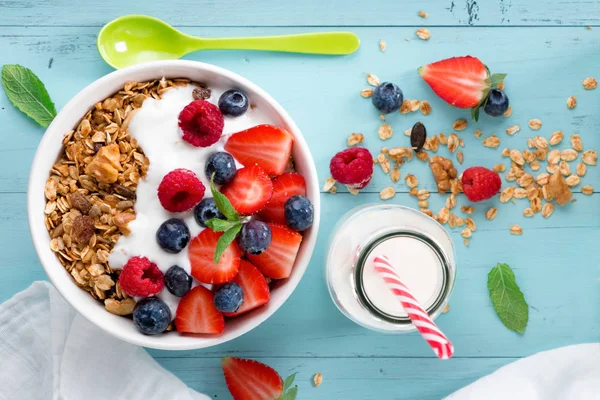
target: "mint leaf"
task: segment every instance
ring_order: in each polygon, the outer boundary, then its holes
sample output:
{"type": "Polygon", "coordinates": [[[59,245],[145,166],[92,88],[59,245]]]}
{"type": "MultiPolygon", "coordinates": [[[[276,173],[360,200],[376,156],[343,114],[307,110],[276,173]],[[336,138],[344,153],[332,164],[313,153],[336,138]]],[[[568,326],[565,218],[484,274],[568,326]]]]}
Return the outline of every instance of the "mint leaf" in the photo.
{"type": "Polygon", "coordinates": [[[211,176],[210,186],[213,197],[215,204],[221,213],[229,220],[235,222],[240,220],[239,215],[232,205],[228,198],[219,192],[216,188],[214,184],[214,172],[212,178],[211,176]]]}
{"type": "Polygon", "coordinates": [[[279,398],[282,400],[295,400],[297,396],[298,388],[298,386],[294,386],[294,387],[290,389],[286,392],[279,398]]]}
{"type": "Polygon", "coordinates": [[[222,232],[226,231],[232,227],[236,222],[232,222],[227,220],[222,220],[217,218],[213,218],[207,221],[206,220],[205,225],[213,231],[216,232],[222,232]]]}
{"type": "Polygon", "coordinates": [[[29,69],[19,65],[4,65],[2,68],[2,84],[9,99],[13,105],[43,127],[47,127],[52,121],[56,115],[56,109],[44,85],[38,77],[29,69]]]}
{"type": "Polygon", "coordinates": [[[283,387],[283,392],[285,393],[291,386],[294,381],[295,378],[297,373],[294,373],[285,379],[283,387]]]}
{"type": "Polygon", "coordinates": [[[514,273],[509,265],[500,263],[488,273],[488,288],[490,293],[490,297],[497,313],[502,322],[507,328],[522,334],[524,332],[528,322],[528,305],[516,281],[514,273]]]}
{"type": "Polygon", "coordinates": [[[214,262],[219,263],[222,254],[227,248],[235,239],[237,235],[240,231],[242,227],[242,224],[238,222],[233,225],[233,226],[223,233],[223,234],[218,240],[214,256],[214,262]]]}
{"type": "Polygon", "coordinates": [[[507,75],[508,74],[498,73],[497,74],[493,74],[491,77],[491,87],[497,87],[497,85],[501,83],[507,75]]]}

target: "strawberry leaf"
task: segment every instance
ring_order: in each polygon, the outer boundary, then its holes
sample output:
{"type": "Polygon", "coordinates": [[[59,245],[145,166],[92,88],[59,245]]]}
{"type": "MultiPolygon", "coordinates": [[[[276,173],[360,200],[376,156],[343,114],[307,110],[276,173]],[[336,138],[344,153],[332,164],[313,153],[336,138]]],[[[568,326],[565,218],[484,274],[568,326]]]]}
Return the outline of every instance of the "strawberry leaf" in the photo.
{"type": "Polygon", "coordinates": [[[232,227],[237,222],[233,222],[228,220],[224,220],[216,218],[212,218],[212,219],[205,221],[205,225],[213,231],[216,232],[222,232],[226,231],[232,227]]]}
{"type": "Polygon", "coordinates": [[[228,220],[234,222],[238,222],[240,219],[239,215],[232,205],[228,198],[217,190],[214,184],[214,172],[211,178],[210,185],[211,191],[216,205],[219,210],[228,220]]]}
{"type": "Polygon", "coordinates": [[[283,389],[284,394],[291,386],[294,381],[295,378],[297,373],[294,373],[285,379],[283,389]]]}
{"type": "Polygon", "coordinates": [[[233,226],[223,233],[223,234],[219,239],[215,250],[214,259],[214,263],[219,263],[221,257],[223,253],[227,248],[235,239],[237,235],[240,231],[242,227],[242,223],[236,222],[233,226]]]}
{"type": "Polygon", "coordinates": [[[295,400],[297,396],[298,388],[298,386],[295,386],[291,388],[280,397],[281,400],[295,400]]]}
{"type": "Polygon", "coordinates": [[[500,73],[496,73],[491,76],[491,87],[497,87],[497,85],[501,83],[507,75],[507,74],[500,73]]]}

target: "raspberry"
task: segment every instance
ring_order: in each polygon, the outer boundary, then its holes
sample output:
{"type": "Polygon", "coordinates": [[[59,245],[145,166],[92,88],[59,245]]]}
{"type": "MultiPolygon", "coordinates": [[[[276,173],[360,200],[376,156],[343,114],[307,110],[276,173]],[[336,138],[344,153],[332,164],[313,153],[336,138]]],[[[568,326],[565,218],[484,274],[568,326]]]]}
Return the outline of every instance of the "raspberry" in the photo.
{"type": "Polygon", "coordinates": [[[205,186],[192,171],[185,169],[176,169],[164,176],[158,188],[158,196],[161,204],[165,210],[172,212],[181,212],[189,210],[201,201],[205,192],[205,186]]]}
{"type": "Polygon", "coordinates": [[[124,292],[130,296],[147,297],[157,294],[163,289],[164,283],[164,278],[163,274],[156,264],[152,263],[145,257],[136,257],[131,258],[125,265],[119,277],[119,285],[124,292]]]}
{"type": "Polygon", "coordinates": [[[361,147],[354,147],[342,151],[336,154],[330,161],[330,171],[333,179],[354,189],[361,189],[368,185],[373,174],[373,158],[369,150],[361,147]]]}
{"type": "Polygon", "coordinates": [[[207,101],[201,100],[195,100],[186,106],[179,114],[179,126],[183,131],[183,140],[184,140],[196,147],[207,147],[217,142],[221,136],[224,126],[224,118],[218,107],[207,101]]]}
{"type": "Polygon", "coordinates": [[[471,167],[466,169],[463,173],[461,180],[463,191],[468,199],[471,201],[476,202],[491,198],[497,193],[498,193],[501,187],[501,180],[499,175],[495,172],[483,167],[471,167]]]}

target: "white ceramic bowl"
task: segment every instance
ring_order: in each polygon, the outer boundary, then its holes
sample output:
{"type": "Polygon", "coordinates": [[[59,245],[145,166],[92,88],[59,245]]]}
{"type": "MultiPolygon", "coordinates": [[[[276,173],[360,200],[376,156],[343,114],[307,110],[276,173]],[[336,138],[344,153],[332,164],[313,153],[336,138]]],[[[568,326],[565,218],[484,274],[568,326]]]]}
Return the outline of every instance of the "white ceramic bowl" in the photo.
{"type": "Polygon", "coordinates": [[[101,329],[122,340],[145,347],[169,350],[179,350],[205,348],[229,341],[255,328],[273,314],[293,292],[305,272],[314,249],[319,225],[320,208],[318,179],[314,162],[308,147],[299,129],[284,109],[266,92],[245,78],[222,68],[199,62],[177,60],[156,62],[138,65],[113,72],[97,80],[85,88],[64,106],[44,134],[33,161],[28,188],[28,213],[30,229],[34,245],[42,265],[52,283],[65,299],[82,315],[101,329]],[[155,336],[146,336],[137,331],[130,319],[117,316],[106,311],[103,305],[77,286],[50,249],[50,237],[45,227],[44,216],[45,199],[44,188],[51,168],[62,149],[62,140],[64,133],[75,127],[83,116],[95,103],[104,99],[119,90],[127,81],[143,81],[157,79],[163,76],[169,78],[182,77],[212,85],[240,88],[246,92],[255,104],[266,112],[272,123],[288,130],[295,138],[293,154],[297,170],[305,177],[307,184],[307,195],[314,205],[314,222],[312,227],[306,232],[290,278],[272,291],[270,302],[265,306],[246,315],[228,321],[224,332],[219,335],[185,335],[174,332],[155,336]]]}

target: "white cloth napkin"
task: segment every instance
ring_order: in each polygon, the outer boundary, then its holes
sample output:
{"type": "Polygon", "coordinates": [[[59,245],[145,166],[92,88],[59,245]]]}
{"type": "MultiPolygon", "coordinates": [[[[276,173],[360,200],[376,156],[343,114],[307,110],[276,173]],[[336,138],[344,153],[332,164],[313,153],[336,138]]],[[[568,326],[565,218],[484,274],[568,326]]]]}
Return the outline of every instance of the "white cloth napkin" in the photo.
{"type": "Polygon", "coordinates": [[[64,300],[57,291],[46,282],[35,282],[26,290],[18,294],[0,306],[0,400],[105,400],[109,399],[150,400],[157,399],[210,400],[209,397],[191,390],[176,377],[161,367],[144,349],[121,341],[106,334],[79,315],[64,300]]]}
{"type": "Polygon", "coordinates": [[[548,400],[583,400],[600,399],[600,343],[585,344],[568,346],[548,351],[541,352],[529,357],[517,361],[503,367],[491,374],[458,391],[446,398],[448,400],[548,400]]]}

